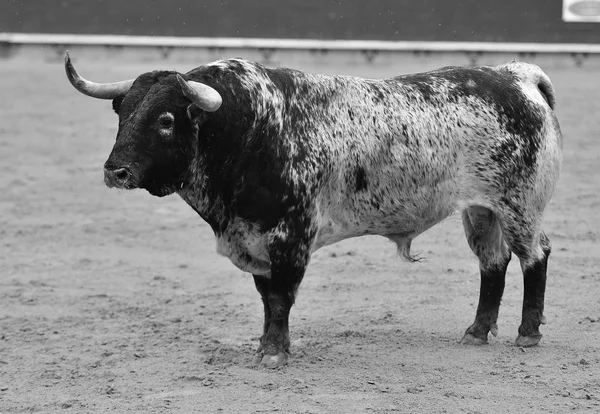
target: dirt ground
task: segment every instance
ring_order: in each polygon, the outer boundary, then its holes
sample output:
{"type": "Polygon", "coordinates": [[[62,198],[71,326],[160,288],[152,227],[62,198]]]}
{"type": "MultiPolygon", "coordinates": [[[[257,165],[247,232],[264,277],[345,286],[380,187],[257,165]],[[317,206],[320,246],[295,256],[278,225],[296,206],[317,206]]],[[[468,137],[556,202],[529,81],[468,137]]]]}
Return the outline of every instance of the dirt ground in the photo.
{"type": "MultiPolygon", "coordinates": [[[[483,347],[461,346],[457,342],[474,318],[479,288],[478,265],[465,240],[459,216],[452,217],[415,240],[412,248],[427,259],[414,265],[400,261],[391,242],[377,237],[352,239],[315,252],[291,316],[292,356],[287,367],[274,371],[252,368],[252,358],[262,326],[262,305],[251,278],[217,255],[211,230],[179,197],[154,198],[144,191],[127,192],[107,189],[102,182],[102,166],[113,145],[117,124],[109,102],[84,97],[67,84],[61,60],[19,56],[0,61],[0,402],[0,412],[51,412],[344,413],[533,413],[600,412],[600,149],[600,69],[576,69],[570,60],[544,67],[555,84],[564,139],[564,165],[561,179],[543,225],[553,244],[546,300],[547,325],[542,327],[543,339],[539,347],[524,349],[513,346],[520,320],[522,279],[517,259],[510,264],[499,322],[499,336],[483,347]]],[[[121,80],[157,68],[189,69],[204,61],[184,62],[79,58],[73,55],[81,75],[99,81],[121,80]]],[[[316,59],[298,67],[313,71],[379,77],[433,68],[449,62],[415,61],[367,65],[316,59]]]]}

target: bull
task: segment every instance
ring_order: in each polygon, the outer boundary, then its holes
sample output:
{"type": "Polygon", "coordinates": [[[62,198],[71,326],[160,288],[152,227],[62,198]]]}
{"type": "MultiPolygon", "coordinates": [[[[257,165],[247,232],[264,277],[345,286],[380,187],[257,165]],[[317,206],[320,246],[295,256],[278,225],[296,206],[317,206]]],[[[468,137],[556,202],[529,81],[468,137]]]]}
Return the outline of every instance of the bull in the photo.
{"type": "Polygon", "coordinates": [[[538,66],[514,61],[497,67],[453,67],[379,80],[312,74],[284,68],[270,68],[242,59],[221,60],[200,66],[184,74],[172,71],[151,71],[130,80],[104,84],[89,81],[77,74],[67,52],[64,63],[68,79],[79,92],[99,99],[110,99],[119,119],[116,142],[103,168],[106,186],[127,189],[141,188],[158,197],[176,193],[210,225],[216,237],[217,250],[242,271],[251,273],[264,306],[264,325],[255,361],[264,367],[277,367],[287,363],[290,347],[288,317],[312,253],[323,246],[361,235],[381,235],[395,242],[402,257],[412,262],[411,240],[456,211],[461,213],[468,244],[479,260],[481,286],[475,318],[460,341],[464,344],[487,344],[489,332],[496,336],[498,311],[505,284],[506,269],[513,253],[519,258],[524,278],[524,296],[516,346],[536,346],[541,338],[550,241],[541,228],[541,218],[558,180],[562,157],[562,137],[555,113],[555,91],[549,78],[538,66]]]}

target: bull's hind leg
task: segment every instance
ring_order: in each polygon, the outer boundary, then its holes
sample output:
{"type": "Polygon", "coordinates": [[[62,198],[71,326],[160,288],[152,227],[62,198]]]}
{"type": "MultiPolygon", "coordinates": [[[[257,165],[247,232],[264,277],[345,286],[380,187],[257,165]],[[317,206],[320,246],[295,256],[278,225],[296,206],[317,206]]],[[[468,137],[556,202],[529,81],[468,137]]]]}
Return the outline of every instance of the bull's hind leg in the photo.
{"type": "Polygon", "coordinates": [[[460,342],[464,344],[486,344],[488,339],[488,331],[497,336],[497,321],[500,303],[504,291],[506,270],[511,257],[511,254],[505,241],[498,221],[494,213],[483,207],[473,206],[462,212],[463,223],[469,246],[479,259],[481,281],[479,302],[474,323],[468,328],[460,342]]]}
{"type": "Polygon", "coordinates": [[[516,340],[516,345],[526,347],[535,346],[540,342],[542,335],[539,331],[539,325],[547,323],[543,315],[548,261],[551,250],[550,241],[543,231],[538,228],[537,222],[533,223],[528,222],[524,219],[518,219],[503,225],[503,230],[511,251],[519,257],[524,279],[524,290],[521,325],[518,330],[519,335],[516,340]]]}

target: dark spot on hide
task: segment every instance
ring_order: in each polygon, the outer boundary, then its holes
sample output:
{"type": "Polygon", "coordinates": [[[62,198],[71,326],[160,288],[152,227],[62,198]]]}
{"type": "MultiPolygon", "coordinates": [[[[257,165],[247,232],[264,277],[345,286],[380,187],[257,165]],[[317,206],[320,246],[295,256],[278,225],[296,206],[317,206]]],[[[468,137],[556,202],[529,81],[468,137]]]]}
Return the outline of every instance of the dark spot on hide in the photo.
{"type": "Polygon", "coordinates": [[[348,114],[350,121],[353,121],[354,119],[354,111],[353,113],[352,109],[348,109],[348,114]]]}
{"type": "Polygon", "coordinates": [[[356,168],[356,192],[359,192],[367,189],[368,184],[365,170],[361,167],[356,168]]]}

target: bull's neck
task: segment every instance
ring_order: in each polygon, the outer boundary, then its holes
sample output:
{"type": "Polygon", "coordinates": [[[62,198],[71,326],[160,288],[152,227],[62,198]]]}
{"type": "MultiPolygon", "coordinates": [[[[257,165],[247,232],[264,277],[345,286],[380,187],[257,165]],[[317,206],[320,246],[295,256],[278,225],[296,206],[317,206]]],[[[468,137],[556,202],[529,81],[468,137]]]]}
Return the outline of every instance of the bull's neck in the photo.
{"type": "Polygon", "coordinates": [[[235,190],[243,179],[243,165],[249,151],[259,151],[262,146],[266,145],[270,147],[275,143],[282,132],[284,119],[285,97],[281,90],[271,85],[270,80],[265,77],[253,79],[237,85],[240,91],[237,96],[224,96],[224,102],[220,109],[209,117],[196,132],[199,145],[190,165],[187,183],[178,193],[202,218],[210,224],[216,234],[223,233],[235,213],[235,190]]]}
{"type": "Polygon", "coordinates": [[[222,233],[227,225],[224,211],[222,198],[219,194],[215,195],[210,193],[208,178],[204,157],[197,153],[190,165],[186,181],[182,189],[177,194],[208,223],[216,234],[222,233]]]}
{"type": "Polygon", "coordinates": [[[227,228],[227,218],[225,214],[223,214],[223,204],[221,200],[209,200],[208,194],[205,190],[194,185],[186,186],[178,192],[179,196],[203,219],[210,225],[216,235],[220,234],[227,228]]]}

